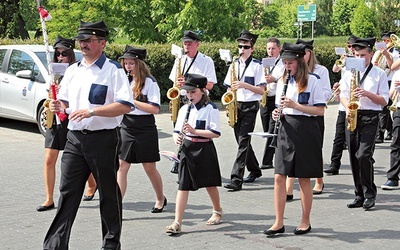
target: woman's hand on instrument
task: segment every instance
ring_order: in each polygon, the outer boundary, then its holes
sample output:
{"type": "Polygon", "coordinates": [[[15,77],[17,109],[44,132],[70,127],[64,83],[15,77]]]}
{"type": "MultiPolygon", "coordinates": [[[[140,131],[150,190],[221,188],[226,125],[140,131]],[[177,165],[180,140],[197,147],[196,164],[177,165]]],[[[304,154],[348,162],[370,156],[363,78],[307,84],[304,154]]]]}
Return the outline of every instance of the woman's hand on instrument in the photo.
{"type": "Polygon", "coordinates": [[[289,98],[287,97],[282,97],[281,102],[282,108],[296,108],[296,105],[299,103],[295,102],[289,98]]]}
{"type": "Polygon", "coordinates": [[[277,108],[275,108],[272,113],[272,119],[275,121],[277,121],[279,114],[279,112],[277,108]]]}
{"type": "Polygon", "coordinates": [[[182,134],[180,133],[173,133],[173,139],[176,145],[180,145],[182,141],[182,134]]]}
{"type": "Polygon", "coordinates": [[[196,133],[196,129],[195,129],[187,123],[185,123],[183,128],[183,132],[186,134],[187,134],[189,133],[194,135],[196,133]]]}

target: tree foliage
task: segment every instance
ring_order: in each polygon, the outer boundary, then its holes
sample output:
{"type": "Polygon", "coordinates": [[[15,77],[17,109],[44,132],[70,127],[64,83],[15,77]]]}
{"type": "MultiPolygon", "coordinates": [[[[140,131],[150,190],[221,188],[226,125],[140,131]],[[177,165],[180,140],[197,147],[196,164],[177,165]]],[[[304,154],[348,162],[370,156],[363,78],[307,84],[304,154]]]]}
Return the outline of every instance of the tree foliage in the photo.
{"type": "Polygon", "coordinates": [[[366,2],[360,2],[360,4],[355,8],[354,12],[354,16],[350,24],[351,35],[352,34],[361,37],[374,37],[379,34],[377,34],[376,24],[377,22],[375,12],[373,8],[368,7],[365,3],[366,2]]]}
{"type": "Polygon", "coordinates": [[[358,6],[361,1],[364,2],[363,0],[336,0],[334,5],[333,7],[333,11],[331,21],[331,27],[333,31],[333,35],[340,36],[346,36],[351,34],[350,28],[350,24],[353,18],[354,14],[354,9],[358,6]]]}
{"type": "Polygon", "coordinates": [[[20,9],[20,0],[5,0],[0,2],[0,37],[17,38],[28,39],[29,35],[25,27],[25,22],[22,16],[20,9]]]}
{"type": "Polygon", "coordinates": [[[373,0],[372,3],[373,8],[376,10],[377,20],[377,29],[382,32],[393,31],[399,32],[400,31],[399,26],[400,26],[400,22],[398,21],[397,25],[396,26],[395,20],[399,20],[400,20],[399,9],[400,4],[400,0],[373,0]]]}

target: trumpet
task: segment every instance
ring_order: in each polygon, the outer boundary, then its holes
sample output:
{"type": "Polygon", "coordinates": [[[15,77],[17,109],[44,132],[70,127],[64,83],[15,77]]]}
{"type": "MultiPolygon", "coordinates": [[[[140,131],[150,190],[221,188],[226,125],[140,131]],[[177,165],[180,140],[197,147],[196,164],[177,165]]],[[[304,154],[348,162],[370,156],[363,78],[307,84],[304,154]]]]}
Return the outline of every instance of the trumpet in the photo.
{"type": "Polygon", "coordinates": [[[327,100],[326,104],[336,101],[335,100],[340,91],[340,86],[339,86],[334,90],[332,92],[331,97],[327,100]]]}
{"type": "Polygon", "coordinates": [[[346,58],[345,57],[340,59],[339,59],[335,61],[335,65],[338,67],[342,68],[344,67],[346,62],[346,58]]]}
{"type": "Polygon", "coordinates": [[[387,109],[393,112],[396,112],[398,110],[397,105],[398,102],[400,97],[400,93],[399,93],[398,89],[396,89],[393,95],[392,105],[388,106],[387,109]]]}

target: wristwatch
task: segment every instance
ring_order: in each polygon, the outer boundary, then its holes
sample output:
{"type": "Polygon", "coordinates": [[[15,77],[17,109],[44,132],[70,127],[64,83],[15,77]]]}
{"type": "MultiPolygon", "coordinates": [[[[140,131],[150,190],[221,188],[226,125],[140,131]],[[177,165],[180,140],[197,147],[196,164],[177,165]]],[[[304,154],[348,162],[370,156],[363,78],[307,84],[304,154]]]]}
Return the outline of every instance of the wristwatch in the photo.
{"type": "Polygon", "coordinates": [[[91,109],[90,108],[89,113],[91,117],[95,115],[95,113],[93,109],[91,109]]]}

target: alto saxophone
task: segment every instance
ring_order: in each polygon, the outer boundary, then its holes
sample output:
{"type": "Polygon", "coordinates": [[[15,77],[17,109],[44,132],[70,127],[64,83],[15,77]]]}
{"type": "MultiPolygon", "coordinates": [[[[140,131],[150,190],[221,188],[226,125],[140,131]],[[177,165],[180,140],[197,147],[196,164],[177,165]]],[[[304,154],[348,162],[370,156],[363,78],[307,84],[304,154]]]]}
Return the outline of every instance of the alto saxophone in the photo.
{"type": "MultiPolygon", "coordinates": [[[[268,93],[268,83],[266,83],[265,90],[262,96],[262,98],[260,102],[260,104],[263,108],[264,107],[267,105],[268,93]]],[[[264,72],[265,76],[266,76],[270,74],[270,68],[268,67],[264,67],[264,72]]]]}
{"type": "Polygon", "coordinates": [[[171,120],[172,122],[176,122],[180,105],[180,89],[178,86],[178,79],[182,77],[181,66],[181,57],[179,57],[177,61],[176,72],[176,74],[174,86],[167,91],[167,96],[170,101],[169,105],[169,109],[171,113],[171,120]]]}
{"type": "Polygon", "coordinates": [[[350,98],[347,108],[348,106],[349,113],[348,124],[347,128],[349,131],[353,131],[356,129],[357,123],[357,111],[359,107],[358,99],[355,95],[355,90],[358,86],[357,71],[353,70],[352,71],[352,78],[350,84],[350,98]]]}
{"type": "MultiPolygon", "coordinates": [[[[236,92],[238,90],[230,90],[232,91],[228,91],[222,96],[221,101],[223,105],[226,105],[226,114],[228,118],[228,122],[229,126],[234,127],[237,121],[238,112],[238,108],[236,92]]],[[[233,83],[233,82],[238,81],[238,78],[236,74],[235,63],[237,57],[234,57],[231,64],[231,87],[233,83]]]]}

